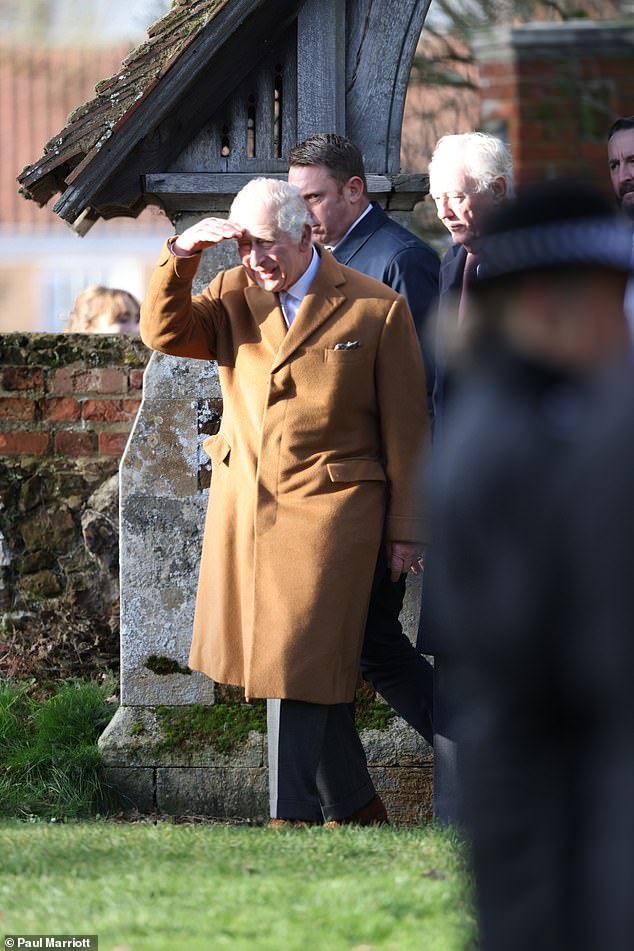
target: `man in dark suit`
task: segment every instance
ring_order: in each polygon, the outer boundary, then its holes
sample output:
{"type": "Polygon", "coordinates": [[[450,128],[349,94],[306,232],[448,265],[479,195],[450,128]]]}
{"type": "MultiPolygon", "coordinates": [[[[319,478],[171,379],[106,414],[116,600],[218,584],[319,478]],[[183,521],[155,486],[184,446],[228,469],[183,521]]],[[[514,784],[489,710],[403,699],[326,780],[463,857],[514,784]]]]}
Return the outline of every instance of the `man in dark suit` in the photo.
{"type": "MultiPolygon", "coordinates": [[[[623,946],[609,941],[587,942],[594,899],[583,878],[600,880],[606,872],[592,871],[594,849],[613,820],[608,814],[597,817],[595,795],[606,779],[594,771],[607,760],[610,744],[623,738],[607,729],[607,717],[596,718],[593,701],[607,658],[601,656],[604,632],[583,644],[584,615],[573,580],[578,562],[589,569],[581,588],[587,590],[601,560],[593,557],[598,532],[579,532],[583,542],[571,545],[568,513],[580,447],[586,437],[596,374],[628,349],[629,337],[622,304],[629,259],[629,232],[613,215],[602,193],[560,180],[533,189],[497,209],[481,237],[478,278],[470,293],[465,361],[434,448],[432,491],[433,558],[429,555],[427,605],[451,675],[463,820],[471,841],[483,951],[600,951],[623,946]]],[[[572,525],[587,520],[588,497],[573,513],[572,525]]],[[[631,826],[631,805],[622,811],[624,835],[631,826]]],[[[627,576],[627,597],[620,600],[631,604],[631,576],[627,576]]],[[[631,710],[631,686],[623,709],[631,710]]],[[[631,537],[623,535],[629,558],[631,537]]],[[[628,482],[624,505],[630,507],[628,482]]],[[[621,656],[632,656],[629,644],[621,656]]]]}
{"type": "MultiPolygon", "coordinates": [[[[611,182],[619,209],[631,226],[634,227],[634,116],[618,117],[612,124],[608,132],[608,164],[611,182]]],[[[625,309],[633,338],[634,336],[634,280],[630,280],[626,292],[625,309]]],[[[634,263],[634,233],[633,235],[632,259],[634,263]]]]}
{"type": "MultiPolygon", "coordinates": [[[[450,375],[446,362],[466,312],[469,289],[476,275],[477,263],[475,248],[482,223],[488,213],[510,197],[513,189],[511,156],[503,142],[493,136],[473,132],[444,136],[437,142],[429,168],[431,195],[436,204],[438,216],[450,233],[454,242],[442,260],[440,275],[440,295],[437,331],[436,370],[434,393],[434,432],[436,438],[442,427],[446,399],[450,388],[450,375]]],[[[420,651],[435,657],[434,680],[434,816],[442,822],[456,821],[458,809],[457,802],[458,790],[453,722],[455,691],[450,685],[451,674],[447,666],[445,647],[434,628],[433,618],[423,609],[417,645],[420,651]]],[[[434,582],[433,545],[427,558],[426,592],[434,582]]]]}
{"type": "MultiPolygon", "coordinates": [[[[389,218],[378,205],[369,201],[363,159],[359,149],[348,139],[332,132],[313,136],[291,149],[289,156],[289,182],[299,188],[312,214],[314,239],[330,250],[338,261],[381,281],[405,297],[412,313],[423,351],[430,411],[434,375],[433,358],[426,332],[428,318],[437,301],[439,261],[435,251],[413,234],[389,218]]],[[[431,741],[432,668],[411,644],[399,621],[405,590],[405,573],[390,574],[383,547],[380,552],[374,579],[361,660],[362,675],[399,714],[422,735],[431,741]]]]}
{"type": "Polygon", "coordinates": [[[476,273],[477,259],[474,250],[483,218],[497,205],[513,195],[512,159],[507,147],[500,139],[483,133],[471,132],[443,136],[436,145],[429,167],[430,193],[436,205],[438,216],[451,235],[453,243],[442,260],[440,272],[440,307],[437,334],[436,372],[433,399],[435,424],[440,421],[446,392],[447,375],[443,355],[451,344],[466,309],[466,300],[470,284],[476,273]]]}

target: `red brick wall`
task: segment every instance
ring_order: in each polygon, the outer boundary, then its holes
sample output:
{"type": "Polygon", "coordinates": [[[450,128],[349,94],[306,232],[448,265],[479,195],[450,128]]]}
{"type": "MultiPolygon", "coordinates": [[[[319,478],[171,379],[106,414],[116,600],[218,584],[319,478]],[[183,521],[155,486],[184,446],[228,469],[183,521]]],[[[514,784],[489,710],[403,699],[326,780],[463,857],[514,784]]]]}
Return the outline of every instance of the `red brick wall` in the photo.
{"type": "Polygon", "coordinates": [[[631,32],[611,23],[570,23],[534,24],[498,32],[487,42],[480,42],[477,51],[480,73],[481,103],[481,128],[507,137],[513,151],[516,178],[519,183],[570,174],[593,179],[606,190],[610,188],[607,167],[606,132],[617,115],[631,115],[634,111],[634,49],[631,32]]]}
{"type": "Polygon", "coordinates": [[[9,334],[0,336],[0,455],[121,456],[141,398],[142,380],[147,351],[140,342],[124,338],[99,338],[82,335],[9,334]]]}
{"type": "Polygon", "coordinates": [[[75,47],[47,47],[10,42],[3,37],[0,41],[0,129],[0,224],[20,223],[60,230],[66,226],[52,211],[50,206],[41,209],[34,201],[27,201],[19,194],[16,177],[24,166],[37,160],[46,142],[65,126],[69,114],[83,102],[93,97],[95,86],[100,80],[113,74],[130,51],[131,43],[103,46],[97,41],[95,45],[80,44],[75,47]]]}

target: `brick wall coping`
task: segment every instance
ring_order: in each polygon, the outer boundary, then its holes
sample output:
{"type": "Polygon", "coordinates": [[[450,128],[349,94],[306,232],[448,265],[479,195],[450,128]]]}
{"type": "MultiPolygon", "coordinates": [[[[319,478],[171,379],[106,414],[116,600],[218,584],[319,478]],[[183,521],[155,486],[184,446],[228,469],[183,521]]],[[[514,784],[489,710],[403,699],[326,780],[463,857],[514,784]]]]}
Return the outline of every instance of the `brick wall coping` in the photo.
{"type": "Polygon", "coordinates": [[[114,360],[134,366],[145,366],[151,353],[138,337],[126,335],[94,335],[78,333],[35,333],[12,332],[0,334],[0,365],[12,365],[59,367],[72,363],[85,361],[95,367],[111,366],[114,360]]]}
{"type": "Polygon", "coordinates": [[[516,27],[500,27],[475,33],[472,40],[472,47],[477,60],[494,58],[507,59],[529,57],[535,60],[561,57],[562,48],[588,47],[594,49],[598,56],[631,55],[634,49],[634,18],[628,18],[621,21],[600,22],[581,20],[554,23],[535,22],[516,27]]]}

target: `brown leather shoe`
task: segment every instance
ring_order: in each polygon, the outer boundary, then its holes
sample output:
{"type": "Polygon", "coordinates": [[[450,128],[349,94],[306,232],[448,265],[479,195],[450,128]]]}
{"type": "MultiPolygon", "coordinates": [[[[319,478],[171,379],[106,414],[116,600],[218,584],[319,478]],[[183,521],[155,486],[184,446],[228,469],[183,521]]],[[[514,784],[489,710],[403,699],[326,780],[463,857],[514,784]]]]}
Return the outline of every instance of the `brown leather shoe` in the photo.
{"type": "Polygon", "coordinates": [[[325,823],[326,827],[331,828],[336,828],[346,825],[351,825],[366,826],[388,824],[389,820],[387,814],[384,804],[377,794],[364,806],[357,810],[349,816],[339,820],[331,820],[325,823]]]}
{"type": "Polygon", "coordinates": [[[287,828],[301,829],[318,824],[313,821],[294,819],[271,818],[268,823],[268,829],[280,829],[287,828]]]}

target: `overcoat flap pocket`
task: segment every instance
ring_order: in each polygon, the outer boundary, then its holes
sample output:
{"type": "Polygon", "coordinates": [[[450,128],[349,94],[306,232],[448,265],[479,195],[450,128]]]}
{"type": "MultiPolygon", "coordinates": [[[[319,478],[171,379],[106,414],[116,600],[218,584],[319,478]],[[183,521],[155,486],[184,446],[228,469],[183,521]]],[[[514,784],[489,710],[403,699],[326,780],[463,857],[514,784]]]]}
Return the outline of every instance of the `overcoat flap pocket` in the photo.
{"type": "Polygon", "coordinates": [[[387,481],[384,469],[379,461],[368,459],[350,459],[327,463],[327,471],[332,482],[382,481],[387,481]]]}
{"type": "Polygon", "coordinates": [[[219,464],[227,460],[232,448],[221,433],[217,434],[210,436],[203,442],[202,447],[210,458],[213,464],[219,464]]]}

